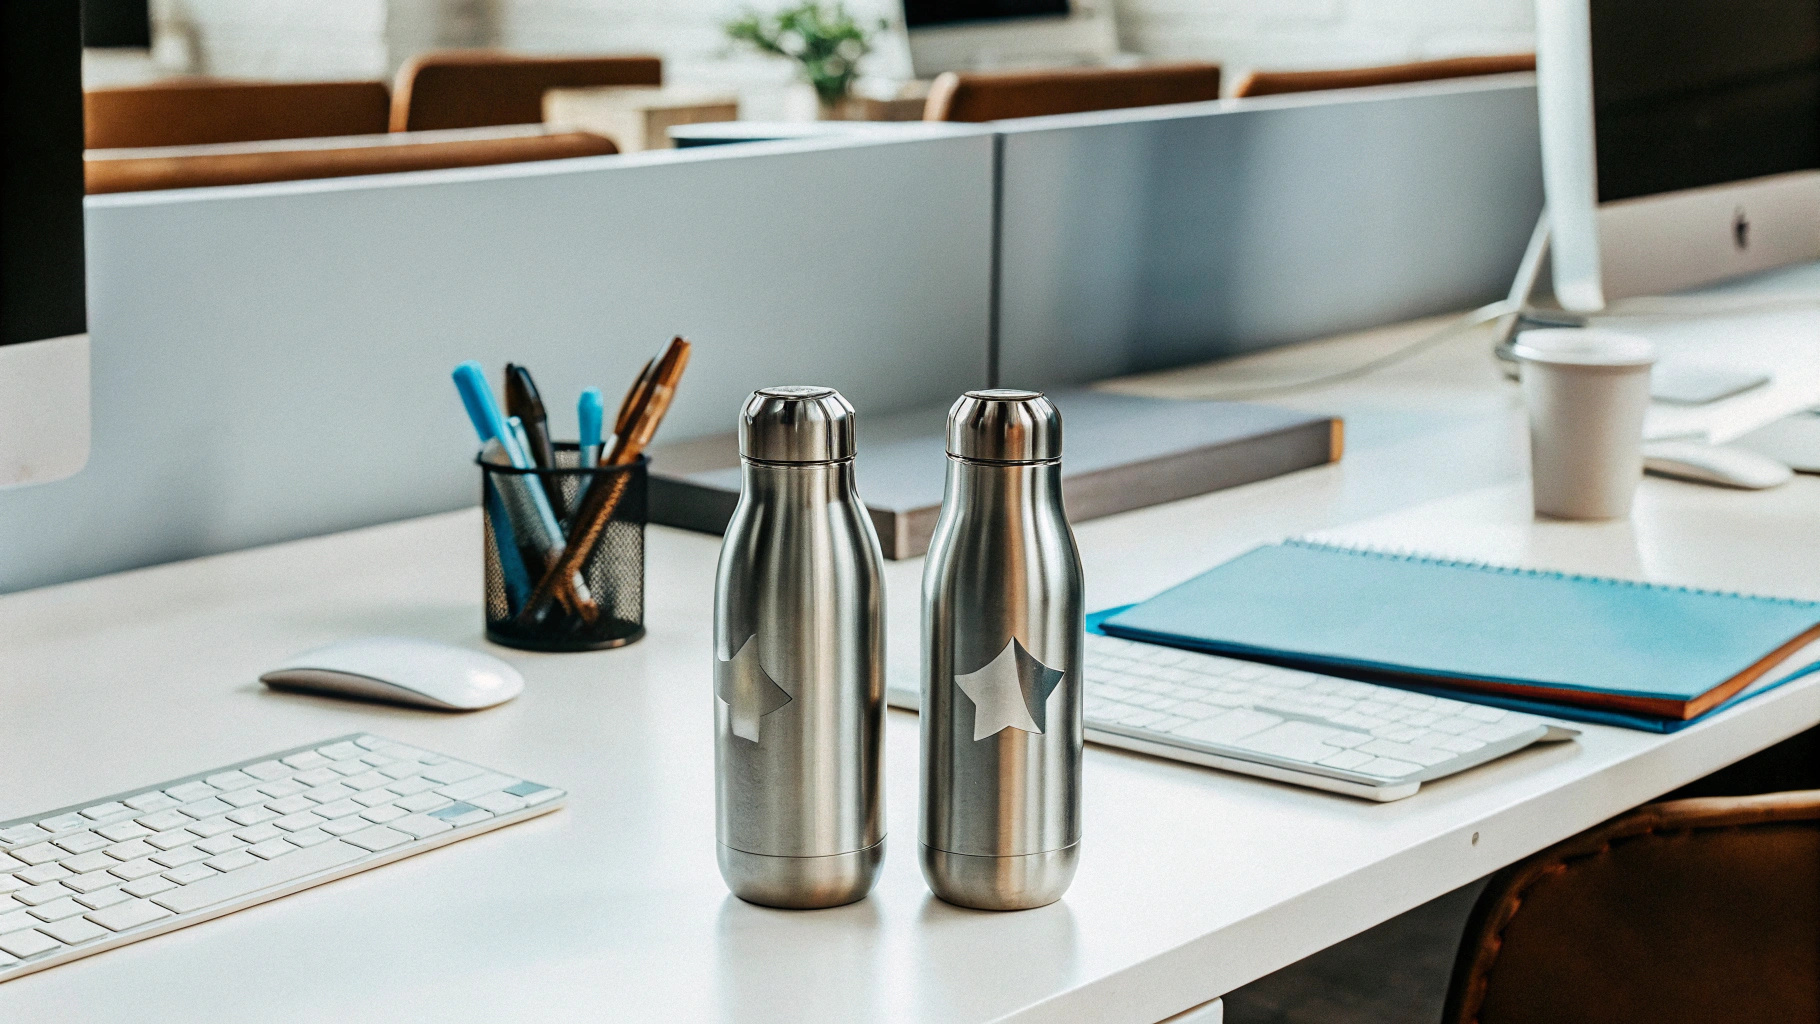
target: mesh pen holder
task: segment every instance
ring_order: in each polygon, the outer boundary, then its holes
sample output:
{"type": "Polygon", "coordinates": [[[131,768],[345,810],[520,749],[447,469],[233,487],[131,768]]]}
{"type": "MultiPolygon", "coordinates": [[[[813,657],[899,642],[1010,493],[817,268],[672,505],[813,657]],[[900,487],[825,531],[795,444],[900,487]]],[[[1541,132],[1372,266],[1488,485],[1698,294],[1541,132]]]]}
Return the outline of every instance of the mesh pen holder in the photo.
{"type": "Polygon", "coordinates": [[[644,530],[647,519],[647,460],[642,457],[626,466],[581,466],[575,443],[557,443],[552,469],[519,469],[477,456],[482,475],[486,636],[490,641],[515,648],[555,652],[600,650],[629,644],[644,636],[644,530]],[[587,527],[578,517],[588,493],[618,494],[597,541],[578,566],[567,587],[556,586],[548,599],[535,601],[546,572],[570,541],[587,527]]]}

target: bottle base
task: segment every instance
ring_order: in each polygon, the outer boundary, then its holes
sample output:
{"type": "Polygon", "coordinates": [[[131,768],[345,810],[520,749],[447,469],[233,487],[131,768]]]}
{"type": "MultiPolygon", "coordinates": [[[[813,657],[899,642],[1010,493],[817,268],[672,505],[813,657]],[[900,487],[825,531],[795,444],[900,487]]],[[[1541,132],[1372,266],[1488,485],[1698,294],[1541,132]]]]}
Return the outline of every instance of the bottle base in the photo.
{"type": "Polygon", "coordinates": [[[850,904],[866,897],[877,882],[886,844],[882,838],[870,847],[849,853],[812,857],[776,856],[748,853],[717,843],[719,869],[728,887],[740,899],[759,905],[787,909],[820,909],[850,904]]]}
{"type": "Polygon", "coordinates": [[[1059,900],[1070,886],[1078,864],[1078,842],[1063,849],[1021,856],[992,857],[956,854],[921,845],[922,874],[936,896],[946,902],[968,908],[987,910],[1023,910],[1044,906],[1059,900]]]}

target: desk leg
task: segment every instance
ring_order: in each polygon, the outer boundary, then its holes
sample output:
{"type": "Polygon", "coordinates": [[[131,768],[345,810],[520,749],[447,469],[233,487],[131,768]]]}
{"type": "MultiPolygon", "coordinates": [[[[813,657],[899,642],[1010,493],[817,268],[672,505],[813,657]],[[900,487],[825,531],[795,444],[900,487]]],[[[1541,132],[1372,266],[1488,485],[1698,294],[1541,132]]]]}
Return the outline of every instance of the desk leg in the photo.
{"type": "Polygon", "coordinates": [[[1223,999],[1216,998],[1168,1018],[1158,1024],[1223,1024],[1223,999]]]}

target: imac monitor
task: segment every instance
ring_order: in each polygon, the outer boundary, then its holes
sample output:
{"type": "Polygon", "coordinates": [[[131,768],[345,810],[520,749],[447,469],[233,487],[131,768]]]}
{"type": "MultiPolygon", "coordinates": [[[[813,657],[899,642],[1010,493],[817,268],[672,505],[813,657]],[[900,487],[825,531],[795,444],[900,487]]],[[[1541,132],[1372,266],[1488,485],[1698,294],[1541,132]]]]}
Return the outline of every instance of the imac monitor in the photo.
{"type": "Polygon", "coordinates": [[[73,474],[87,462],[89,444],[89,351],[87,339],[83,223],[83,124],[80,70],[82,31],[77,3],[15,2],[5,6],[5,116],[4,219],[0,221],[0,487],[53,480],[73,474]]]}
{"type": "Polygon", "coordinates": [[[1537,0],[1538,78],[1544,172],[1556,299],[1570,311],[1597,312],[1608,299],[1669,292],[1782,265],[1820,259],[1820,0],[1537,0]]]}
{"type": "Polygon", "coordinates": [[[930,78],[940,73],[1104,64],[1120,60],[1113,14],[1113,0],[902,0],[912,67],[917,77],[930,78]]]}

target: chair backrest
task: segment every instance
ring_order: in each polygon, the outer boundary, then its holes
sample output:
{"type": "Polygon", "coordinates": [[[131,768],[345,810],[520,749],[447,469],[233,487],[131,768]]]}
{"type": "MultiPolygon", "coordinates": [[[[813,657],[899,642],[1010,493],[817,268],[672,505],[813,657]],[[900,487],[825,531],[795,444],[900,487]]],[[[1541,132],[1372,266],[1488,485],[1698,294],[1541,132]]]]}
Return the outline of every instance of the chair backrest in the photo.
{"type": "Polygon", "coordinates": [[[463,132],[393,133],[311,140],[301,145],[294,141],[97,151],[92,149],[85,156],[86,189],[89,194],[272,182],[526,162],[617,153],[612,140],[582,132],[551,132],[538,128],[533,130],[513,129],[510,134],[463,132]]]}
{"type": "Polygon", "coordinates": [[[1535,70],[1535,57],[1533,53],[1464,57],[1375,67],[1306,71],[1253,71],[1240,81],[1233,94],[1239,98],[1289,93],[1394,84],[1535,70]]]}
{"type": "Polygon", "coordinates": [[[442,129],[542,122],[544,95],[549,89],[621,85],[654,86],[663,84],[661,59],[653,56],[537,57],[488,50],[464,50],[426,53],[403,65],[396,79],[390,125],[393,131],[442,129]]]}
{"type": "Polygon", "coordinates": [[[381,81],[297,82],[250,82],[190,79],[88,91],[84,95],[85,146],[94,149],[189,145],[364,134],[386,131],[390,105],[389,88],[381,81]]]}
{"type": "Polygon", "coordinates": [[[943,73],[932,84],[925,108],[925,121],[980,122],[1012,118],[1215,100],[1220,96],[1220,67],[1216,64],[1192,62],[1119,69],[1095,68],[983,73],[943,73]]]}
{"type": "Polygon", "coordinates": [[[1605,1024],[1666,1020],[1749,1022],[1820,1021],[1820,789],[1758,796],[1697,798],[1646,805],[1495,874],[1468,920],[1443,1015],[1446,1024],[1605,1024]]]}

